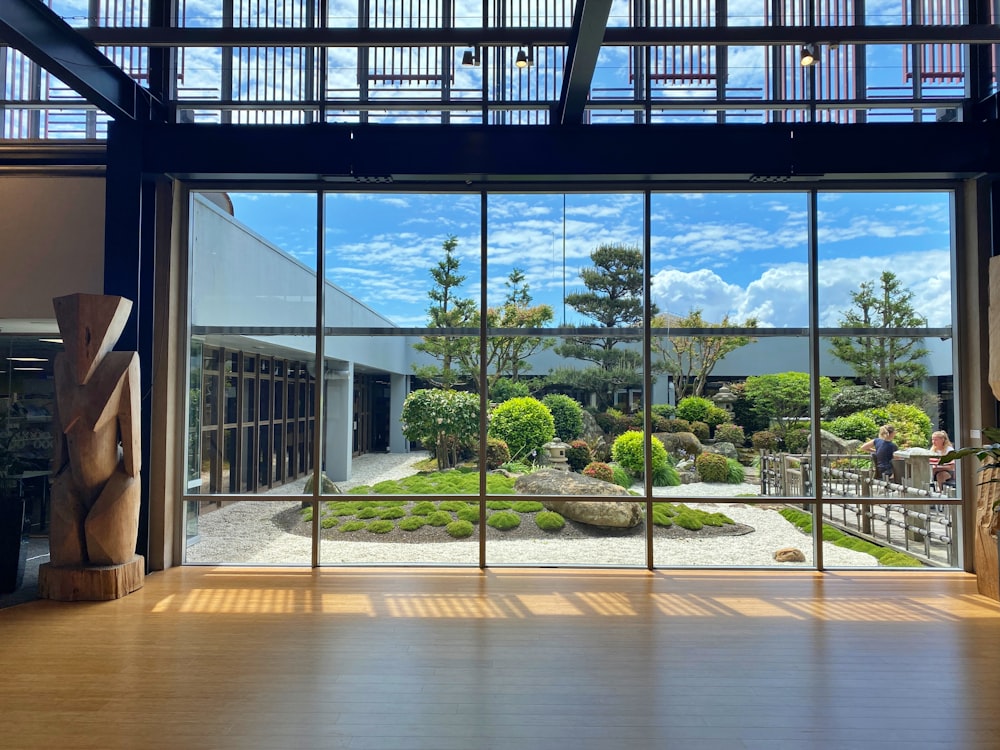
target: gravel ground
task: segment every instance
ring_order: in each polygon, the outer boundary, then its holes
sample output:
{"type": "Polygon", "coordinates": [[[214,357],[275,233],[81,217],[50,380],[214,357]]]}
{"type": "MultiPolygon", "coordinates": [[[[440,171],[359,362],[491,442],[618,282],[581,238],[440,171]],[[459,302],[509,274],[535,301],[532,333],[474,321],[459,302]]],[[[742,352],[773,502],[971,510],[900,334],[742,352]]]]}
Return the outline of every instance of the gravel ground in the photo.
{"type": "MultiPolygon", "coordinates": [[[[656,567],[713,566],[727,567],[742,566],[808,567],[812,565],[811,540],[771,508],[711,502],[710,497],[757,495],[757,485],[717,485],[700,483],[655,489],[655,496],[679,498],[693,507],[723,512],[741,526],[732,533],[711,535],[655,529],[654,554],[656,567]],[[772,554],[784,546],[801,548],[807,559],[802,563],[776,563],[772,554]]],[[[200,516],[198,541],[187,548],[187,563],[310,564],[312,543],[308,535],[288,531],[299,517],[299,501],[279,502],[238,502],[200,516]]],[[[487,564],[645,566],[645,534],[641,527],[628,533],[598,537],[579,529],[551,536],[537,530],[533,524],[525,523],[515,534],[488,529],[487,564]]],[[[321,539],[320,559],[323,564],[478,564],[478,535],[463,541],[428,542],[358,541],[329,530],[330,539],[321,539]]],[[[369,454],[354,460],[351,481],[338,484],[344,489],[387,479],[397,479],[416,472],[412,465],[428,456],[424,452],[405,454],[369,454]]],[[[878,561],[869,555],[824,543],[824,562],[827,567],[875,567],[878,561]]],[[[301,483],[280,488],[275,494],[301,493],[301,483]]]]}

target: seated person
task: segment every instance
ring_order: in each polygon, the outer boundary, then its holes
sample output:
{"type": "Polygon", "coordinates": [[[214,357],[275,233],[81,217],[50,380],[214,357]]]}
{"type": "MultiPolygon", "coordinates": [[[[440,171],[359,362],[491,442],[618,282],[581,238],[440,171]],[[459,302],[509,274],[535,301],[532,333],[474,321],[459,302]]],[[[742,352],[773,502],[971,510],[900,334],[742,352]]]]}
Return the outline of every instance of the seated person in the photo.
{"type": "Polygon", "coordinates": [[[875,466],[875,477],[889,481],[893,479],[894,470],[892,462],[894,455],[899,448],[893,441],[895,434],[895,428],[891,425],[883,425],[879,430],[878,436],[862,445],[860,449],[873,454],[873,462],[875,466]]]}
{"type": "Polygon", "coordinates": [[[931,437],[931,456],[930,460],[932,471],[932,479],[936,487],[955,486],[955,465],[953,461],[942,464],[937,457],[955,449],[945,431],[935,431],[931,437]]]}

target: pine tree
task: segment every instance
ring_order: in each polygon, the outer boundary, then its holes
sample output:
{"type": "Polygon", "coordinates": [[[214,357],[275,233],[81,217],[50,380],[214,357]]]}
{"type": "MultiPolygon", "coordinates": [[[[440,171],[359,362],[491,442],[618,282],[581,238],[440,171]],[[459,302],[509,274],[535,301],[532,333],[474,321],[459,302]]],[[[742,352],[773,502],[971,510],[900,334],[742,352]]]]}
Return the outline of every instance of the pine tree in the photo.
{"type": "Polygon", "coordinates": [[[913,293],[904,287],[893,272],[884,271],[877,281],[865,281],[851,296],[853,307],[842,312],[841,327],[874,329],[872,334],[838,337],[831,339],[831,352],[850,366],[866,385],[883,388],[897,401],[907,401],[913,397],[914,388],[927,373],[927,368],[920,362],[928,353],[921,336],[892,335],[892,329],[926,327],[928,321],[916,312],[912,304],[913,293]]]}

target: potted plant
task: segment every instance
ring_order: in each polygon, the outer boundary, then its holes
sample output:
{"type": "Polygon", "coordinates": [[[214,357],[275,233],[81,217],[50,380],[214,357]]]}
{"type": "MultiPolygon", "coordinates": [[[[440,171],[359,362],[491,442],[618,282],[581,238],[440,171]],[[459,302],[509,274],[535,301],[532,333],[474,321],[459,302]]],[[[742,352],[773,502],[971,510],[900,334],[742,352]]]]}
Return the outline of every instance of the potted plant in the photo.
{"type": "Polygon", "coordinates": [[[19,451],[15,441],[17,432],[12,429],[8,419],[8,412],[5,408],[0,411],[0,593],[10,593],[19,588],[23,580],[26,558],[26,546],[24,542],[24,522],[25,500],[20,496],[19,477],[22,469],[19,451]]]}

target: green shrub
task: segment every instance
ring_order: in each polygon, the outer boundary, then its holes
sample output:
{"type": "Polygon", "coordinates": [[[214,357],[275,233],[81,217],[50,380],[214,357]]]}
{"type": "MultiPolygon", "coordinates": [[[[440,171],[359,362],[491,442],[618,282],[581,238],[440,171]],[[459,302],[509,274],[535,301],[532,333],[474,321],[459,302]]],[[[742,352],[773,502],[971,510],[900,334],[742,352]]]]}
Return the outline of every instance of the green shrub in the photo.
{"type": "Polygon", "coordinates": [[[692,432],[692,423],[684,419],[674,418],[667,420],[665,432],[671,433],[686,432],[692,432]]]}
{"type": "Polygon", "coordinates": [[[681,399],[677,405],[676,412],[677,417],[691,422],[696,421],[702,421],[707,423],[707,418],[711,409],[716,406],[710,399],[698,396],[689,396],[681,399]]]}
{"type": "Polygon", "coordinates": [[[420,389],[410,393],[404,401],[401,416],[403,434],[409,440],[418,441],[427,448],[435,452],[439,468],[445,468],[457,462],[459,450],[463,445],[471,445],[478,431],[479,419],[479,397],[472,393],[439,389],[420,389]]]}
{"type": "Polygon", "coordinates": [[[479,509],[471,506],[468,506],[461,510],[457,511],[456,515],[459,520],[466,521],[473,524],[477,524],[479,521],[479,509]]]}
{"type": "Polygon", "coordinates": [[[488,430],[489,436],[503,440],[507,443],[512,457],[525,458],[532,455],[555,436],[554,420],[550,411],[542,402],[530,397],[519,397],[507,401],[501,404],[493,411],[488,430]]]}
{"type": "Polygon", "coordinates": [[[515,512],[522,513],[533,513],[545,509],[541,502],[533,501],[523,500],[514,502],[512,507],[515,512]]]}
{"type": "Polygon", "coordinates": [[[708,453],[701,453],[695,460],[695,467],[702,481],[712,483],[726,483],[729,475],[728,461],[725,456],[720,454],[708,453]]]}
{"type": "Polygon", "coordinates": [[[367,531],[371,533],[380,534],[389,533],[395,528],[395,524],[389,520],[376,520],[371,522],[367,526],[367,531]]]}
{"type": "Polygon", "coordinates": [[[520,525],[520,517],[515,513],[507,511],[502,511],[491,514],[487,519],[487,524],[492,527],[502,531],[513,529],[520,525]]]}
{"type": "Polygon", "coordinates": [[[508,378],[498,378],[491,387],[489,393],[489,398],[493,403],[500,404],[513,398],[530,396],[530,390],[527,384],[521,381],[514,381],[508,378]]]}
{"type": "MultiPolygon", "coordinates": [[[[612,457],[614,461],[636,476],[640,476],[644,473],[645,467],[644,459],[645,441],[643,433],[635,431],[630,431],[619,436],[615,441],[612,447],[612,457]]],[[[654,436],[650,439],[651,451],[651,464],[654,472],[671,463],[662,442],[654,436]]]]}
{"type": "Polygon", "coordinates": [[[779,443],[779,438],[776,433],[769,430],[761,430],[753,434],[751,438],[751,443],[754,449],[760,450],[773,451],[777,450],[779,443]]]}
{"type": "Polygon", "coordinates": [[[583,423],[582,418],[583,408],[575,399],[563,394],[549,394],[542,399],[542,403],[549,408],[554,421],[555,435],[565,442],[569,442],[581,435],[583,430],[583,423]]]}
{"type": "Polygon", "coordinates": [[[425,519],[421,516],[417,515],[412,515],[399,521],[399,528],[405,531],[414,531],[424,526],[426,523],[425,519]]]}
{"type": "Polygon", "coordinates": [[[586,441],[577,439],[571,442],[566,450],[566,456],[568,464],[571,470],[575,472],[580,472],[592,459],[592,455],[590,447],[586,441]]]}
{"type": "Polygon", "coordinates": [[[614,471],[607,463],[599,462],[592,462],[585,467],[582,473],[587,476],[611,483],[614,483],[614,471]]]}
{"type": "Polygon", "coordinates": [[[736,484],[743,483],[745,478],[745,470],[738,460],[730,458],[727,458],[727,483],[736,484]]]}
{"type": "Polygon", "coordinates": [[[610,408],[603,412],[599,413],[595,415],[595,420],[600,428],[611,437],[617,436],[630,428],[630,420],[624,413],[617,409],[610,408]]]}
{"type": "Polygon", "coordinates": [[[614,483],[626,489],[630,488],[634,481],[632,477],[628,471],[618,464],[615,464],[611,466],[613,473],[613,483],[614,483]]]}
{"type": "Polygon", "coordinates": [[[487,470],[494,470],[499,468],[509,461],[511,457],[509,448],[506,441],[497,438],[487,437],[486,457],[485,466],[487,470]]]}
{"type": "Polygon", "coordinates": [[[445,511],[438,510],[426,517],[426,521],[429,525],[438,527],[445,526],[453,520],[451,514],[445,511]]]}
{"type": "Polygon", "coordinates": [[[657,466],[653,470],[652,485],[656,487],[671,486],[678,486],[682,483],[677,469],[669,462],[661,466],[657,466]]]}
{"type": "Polygon", "coordinates": [[[864,385],[845,384],[837,386],[825,410],[825,415],[832,420],[868,410],[887,406],[892,400],[891,393],[885,389],[864,385]]]}
{"type": "Polygon", "coordinates": [[[823,428],[840,438],[847,440],[857,440],[866,441],[876,435],[879,427],[871,417],[860,413],[837,418],[823,424],[823,428]]]}
{"type": "Polygon", "coordinates": [[[445,531],[452,537],[458,539],[470,537],[474,532],[474,527],[472,523],[464,520],[456,520],[446,524],[445,531]]]}
{"type": "Polygon", "coordinates": [[[668,419],[673,418],[676,414],[676,408],[670,404],[653,404],[650,409],[654,415],[660,416],[668,419]]]}
{"type": "Polygon", "coordinates": [[[535,523],[541,530],[550,532],[562,529],[565,525],[565,519],[558,513],[551,511],[541,511],[535,517],[535,523]]]}
{"type": "Polygon", "coordinates": [[[927,447],[930,443],[930,436],[932,431],[930,418],[919,408],[910,404],[894,402],[884,407],[866,410],[863,414],[872,418],[877,425],[892,424],[896,431],[894,442],[902,448],[907,447],[927,447]]]}
{"type": "Polygon", "coordinates": [[[699,440],[704,441],[708,439],[710,434],[710,428],[708,424],[702,421],[691,422],[691,431],[699,440]]]}
{"type": "Polygon", "coordinates": [[[808,422],[798,422],[789,426],[784,435],[785,449],[790,453],[806,453],[808,450],[811,426],[808,422]]]}
{"type": "Polygon", "coordinates": [[[732,443],[735,447],[741,447],[745,444],[746,440],[743,428],[730,422],[716,427],[715,432],[715,437],[716,441],[732,443]]]}

